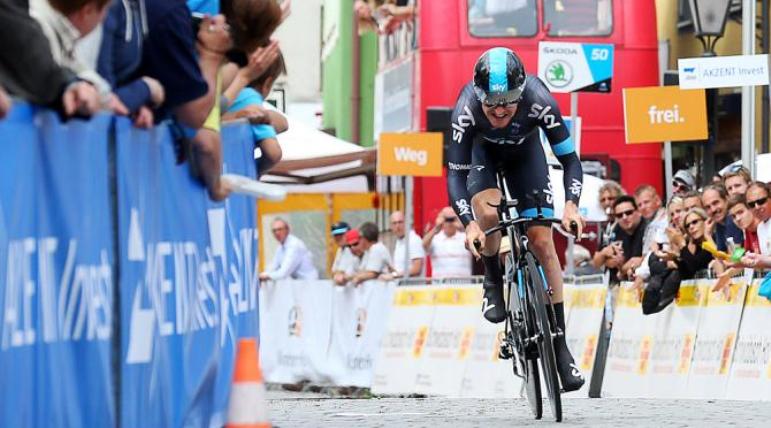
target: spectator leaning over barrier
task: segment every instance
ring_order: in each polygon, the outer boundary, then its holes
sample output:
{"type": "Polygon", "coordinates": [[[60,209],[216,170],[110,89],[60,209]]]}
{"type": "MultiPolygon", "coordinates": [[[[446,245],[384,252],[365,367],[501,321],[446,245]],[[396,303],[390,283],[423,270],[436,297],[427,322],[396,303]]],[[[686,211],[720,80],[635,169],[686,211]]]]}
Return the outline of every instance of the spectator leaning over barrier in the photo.
{"type": "Polygon", "coordinates": [[[126,108],[138,127],[149,128],[155,123],[152,110],[161,106],[165,99],[165,90],[159,81],[149,76],[135,76],[142,59],[142,50],[147,32],[147,18],[145,12],[144,0],[122,0],[113,2],[103,24],[103,32],[97,66],[97,71],[114,89],[115,94],[126,108]]]}
{"type": "Polygon", "coordinates": [[[10,97],[7,94],[4,89],[0,85],[0,119],[3,119],[9,112],[12,106],[12,102],[10,97]]]}
{"type": "Polygon", "coordinates": [[[256,148],[257,166],[258,176],[263,175],[281,160],[282,151],[277,139],[277,130],[271,123],[278,121],[283,121],[278,130],[283,131],[287,128],[286,119],[276,112],[268,111],[262,108],[263,102],[270,93],[277,78],[287,72],[283,56],[279,50],[277,42],[272,42],[267,48],[260,48],[250,56],[250,63],[238,71],[234,80],[224,95],[226,99],[233,99],[222,120],[234,119],[245,117],[252,121],[261,115],[266,123],[251,123],[252,133],[256,148]],[[241,85],[245,82],[247,87],[241,85]]]}
{"type": "Polygon", "coordinates": [[[758,220],[757,232],[759,244],[759,253],[763,255],[771,255],[771,200],[768,185],[764,182],[754,181],[748,188],[746,196],[747,205],[752,211],[758,220]]]}
{"type": "Polygon", "coordinates": [[[127,110],[117,98],[113,97],[110,85],[95,71],[95,64],[88,64],[76,55],[75,49],[77,42],[97,28],[105,18],[110,0],[79,0],[75,1],[59,0],[29,0],[30,15],[38,22],[49,42],[50,50],[54,60],[62,66],[66,67],[76,73],[78,78],[92,84],[99,94],[99,103],[102,108],[107,108],[118,114],[126,114],[127,110]]]}
{"type": "Polygon", "coordinates": [[[472,256],[465,246],[465,233],[460,230],[461,224],[453,209],[448,206],[440,210],[435,221],[435,225],[426,232],[423,241],[423,247],[430,257],[432,269],[432,277],[436,278],[457,277],[470,277],[472,273],[472,256]]]}
{"type": "Polygon", "coordinates": [[[394,211],[390,217],[390,228],[396,239],[393,257],[394,277],[412,277],[423,276],[424,272],[423,268],[425,256],[425,252],[420,238],[415,231],[411,229],[407,234],[405,228],[404,214],[400,211],[394,211]],[[404,268],[407,248],[409,248],[409,268],[406,276],[404,273],[404,268]]]}
{"type": "Polygon", "coordinates": [[[365,281],[377,278],[384,274],[388,280],[388,275],[393,271],[392,266],[391,258],[387,248],[382,243],[378,242],[379,233],[377,225],[371,222],[365,222],[359,228],[359,232],[361,236],[357,249],[363,252],[358,271],[351,280],[354,285],[358,285],[365,281]]]}
{"type": "Polygon", "coordinates": [[[609,244],[613,229],[616,224],[613,211],[613,204],[618,197],[625,194],[625,192],[621,186],[616,182],[612,180],[606,180],[599,190],[599,201],[600,205],[607,217],[607,221],[603,225],[601,234],[600,247],[603,247],[609,244]]]}
{"type": "MultiPolygon", "coordinates": [[[[643,247],[644,259],[641,265],[635,270],[634,277],[635,288],[642,290],[644,282],[649,281],[652,276],[657,275],[661,276],[665,274],[665,266],[660,264],[660,257],[657,255],[659,251],[666,251],[669,247],[669,234],[681,232],[682,218],[685,213],[682,197],[676,195],[672,197],[667,205],[667,216],[668,222],[667,227],[663,228],[657,230],[655,235],[651,238],[652,242],[649,247],[643,247]]],[[[648,235],[648,231],[646,231],[646,236],[648,235]]]]}
{"type": "Polygon", "coordinates": [[[673,191],[674,195],[680,196],[682,197],[689,192],[695,190],[695,180],[692,174],[687,170],[681,169],[674,174],[672,183],[673,191]]]}
{"type": "Polygon", "coordinates": [[[27,0],[0,0],[0,82],[11,95],[17,96],[33,103],[54,108],[69,116],[75,115],[90,116],[100,109],[99,93],[90,83],[79,80],[73,71],[54,62],[49,43],[40,26],[29,14],[29,4],[27,0]]]}
{"type": "Polygon", "coordinates": [[[706,240],[710,240],[705,223],[708,218],[706,213],[702,209],[696,208],[689,211],[685,216],[683,222],[683,227],[686,231],[685,237],[678,229],[669,228],[670,247],[656,252],[656,258],[651,267],[651,279],[646,287],[642,303],[643,313],[647,315],[661,311],[674,300],[678,292],[681,280],[693,279],[697,272],[712,267],[718,275],[723,272],[723,267],[720,261],[714,259],[712,255],[702,248],[701,244],[706,240]],[[653,272],[665,272],[659,276],[653,272]]]}
{"type": "Polygon", "coordinates": [[[662,206],[662,202],[655,188],[650,185],[641,185],[635,192],[635,198],[642,216],[648,221],[643,241],[643,254],[647,253],[652,250],[652,245],[655,237],[663,235],[668,225],[667,212],[662,206]]]}
{"type": "MultiPolygon", "coordinates": [[[[573,273],[576,276],[582,276],[602,273],[591,264],[592,257],[588,249],[582,245],[574,244],[573,249],[574,268],[573,273]]],[[[568,251],[567,249],[565,255],[567,260],[568,251]]]]}
{"type": "Polygon", "coordinates": [[[280,244],[274,256],[269,270],[260,274],[258,279],[265,280],[296,279],[310,280],[318,278],[318,272],[312,261],[312,255],[303,242],[298,238],[290,234],[290,228],[288,223],[281,218],[276,218],[272,223],[271,229],[275,238],[280,244]]]}
{"type": "Polygon", "coordinates": [[[744,194],[736,194],[729,198],[727,207],[728,213],[734,222],[743,232],[743,247],[749,252],[760,253],[757,229],[759,222],[758,218],[754,215],[747,205],[744,194]]]}
{"type": "Polygon", "coordinates": [[[702,193],[702,202],[710,217],[709,221],[707,221],[707,228],[718,249],[726,252],[730,238],[735,245],[743,245],[743,232],[737,227],[733,221],[727,214],[727,194],[724,186],[712,184],[705,187],[702,193]]]}
{"type": "Polygon", "coordinates": [[[359,273],[363,257],[365,252],[360,233],[358,229],[351,229],[344,234],[344,242],[346,246],[350,251],[352,257],[349,264],[345,266],[337,266],[338,270],[333,272],[333,280],[336,285],[342,286],[353,282],[355,276],[359,273]]]}
{"type": "Polygon", "coordinates": [[[642,263],[643,239],[647,222],[641,215],[633,197],[628,195],[624,195],[617,198],[613,207],[615,217],[618,223],[612,233],[611,242],[595,254],[592,263],[596,268],[603,266],[610,269],[612,283],[631,275],[636,268],[642,263]]]}
{"type": "Polygon", "coordinates": [[[726,189],[728,196],[739,195],[744,195],[748,187],[752,180],[749,171],[742,166],[741,166],[731,168],[731,169],[723,175],[723,184],[726,189]]]}
{"type": "Polygon", "coordinates": [[[683,195],[683,203],[686,212],[694,208],[699,208],[704,209],[702,202],[702,198],[701,193],[695,190],[693,190],[688,192],[683,195]]]}
{"type": "MultiPolygon", "coordinates": [[[[331,234],[337,247],[331,269],[332,277],[335,283],[339,285],[345,284],[347,281],[345,277],[346,272],[352,272],[358,262],[356,256],[352,253],[346,240],[346,233],[351,230],[347,222],[339,222],[332,225],[331,230],[331,234]]],[[[356,239],[358,240],[358,235],[356,239]]]]}

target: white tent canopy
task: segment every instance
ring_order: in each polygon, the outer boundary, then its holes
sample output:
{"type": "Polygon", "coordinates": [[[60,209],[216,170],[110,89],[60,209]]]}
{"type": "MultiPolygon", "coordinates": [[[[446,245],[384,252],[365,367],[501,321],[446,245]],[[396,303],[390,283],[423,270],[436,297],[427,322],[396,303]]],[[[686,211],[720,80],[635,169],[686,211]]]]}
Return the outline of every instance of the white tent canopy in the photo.
{"type": "Polygon", "coordinates": [[[286,132],[279,134],[277,138],[283,152],[281,161],[267,174],[261,177],[261,181],[285,185],[289,192],[318,193],[349,192],[367,192],[368,188],[365,173],[374,170],[374,150],[368,150],[325,133],[287,116],[289,128],[286,132]]]}

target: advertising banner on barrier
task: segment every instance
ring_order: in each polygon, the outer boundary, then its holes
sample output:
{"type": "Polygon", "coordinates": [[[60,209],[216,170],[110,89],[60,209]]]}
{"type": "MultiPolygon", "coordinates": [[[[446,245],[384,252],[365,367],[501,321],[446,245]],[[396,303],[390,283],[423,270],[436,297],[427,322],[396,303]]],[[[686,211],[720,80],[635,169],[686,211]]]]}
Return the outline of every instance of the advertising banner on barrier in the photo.
{"type": "Polygon", "coordinates": [[[430,395],[459,396],[461,389],[464,361],[468,355],[468,341],[478,323],[479,309],[481,302],[481,289],[477,284],[467,286],[439,287],[433,289],[434,316],[429,328],[416,377],[416,393],[430,395]]]}
{"type": "Polygon", "coordinates": [[[650,358],[656,334],[662,324],[659,320],[663,317],[667,317],[671,307],[655,315],[647,316],[643,315],[640,302],[636,291],[628,284],[623,284],[618,292],[617,303],[614,316],[613,327],[608,353],[602,391],[604,396],[611,397],[645,397],[648,392],[648,379],[650,358]]]}
{"type": "Polygon", "coordinates": [[[756,281],[748,290],[733,358],[727,389],[726,398],[731,399],[760,400],[768,400],[771,395],[771,328],[771,301],[758,295],[759,281],[756,281]]]}
{"type": "Polygon", "coordinates": [[[24,105],[15,107],[9,117],[0,122],[0,228],[0,398],[0,427],[58,426],[114,426],[116,421],[111,362],[113,299],[113,242],[110,224],[107,136],[111,118],[100,114],[88,122],[74,120],[62,125],[54,112],[41,112],[24,105]]]}
{"type": "Polygon", "coordinates": [[[607,292],[607,286],[601,282],[594,284],[588,284],[576,285],[565,283],[566,333],[567,343],[575,360],[586,380],[585,384],[580,390],[568,393],[573,396],[587,396],[598,344],[607,292]]]}
{"type": "Polygon", "coordinates": [[[329,348],[329,362],[333,385],[371,387],[374,365],[385,330],[390,308],[391,296],[395,288],[395,282],[368,281],[357,287],[334,287],[332,303],[332,318],[331,341],[329,348]]]}
{"type": "MultiPolygon", "coordinates": [[[[211,203],[200,183],[192,177],[188,163],[177,164],[175,144],[166,125],[146,131],[134,129],[128,120],[119,119],[116,124],[116,157],[118,184],[119,243],[122,327],[122,382],[121,425],[126,426],[171,426],[200,425],[209,420],[212,426],[223,423],[232,374],[237,339],[242,335],[255,336],[258,331],[253,312],[257,310],[256,244],[254,204],[243,196],[232,195],[226,203],[211,203]]],[[[251,135],[247,125],[223,128],[223,153],[227,172],[255,176],[251,135]]]]}
{"type": "Polygon", "coordinates": [[[314,281],[282,280],[264,282],[260,289],[261,360],[263,372],[267,382],[276,383],[295,383],[305,380],[320,384],[331,384],[328,362],[328,351],[331,338],[332,312],[334,295],[331,281],[314,281]]]}
{"type": "Polygon", "coordinates": [[[416,378],[421,361],[430,327],[434,317],[433,290],[437,287],[425,286],[406,286],[397,288],[394,293],[385,333],[382,339],[378,358],[375,362],[372,389],[373,394],[393,395],[414,393],[416,388],[416,378]]]}
{"type": "Polygon", "coordinates": [[[707,298],[706,290],[704,285],[699,285],[694,281],[682,281],[676,300],[671,305],[671,310],[665,312],[657,326],[657,330],[649,364],[649,388],[647,396],[659,398],[668,397],[676,398],[686,396],[691,360],[693,353],[701,309],[706,302],[707,298]]]}
{"type": "Polygon", "coordinates": [[[698,328],[689,377],[686,398],[724,398],[736,339],[738,333],[746,291],[746,283],[742,281],[731,285],[728,298],[724,294],[709,291],[714,282],[708,282],[704,285],[699,284],[701,292],[708,293],[706,306],[702,309],[698,328]]]}

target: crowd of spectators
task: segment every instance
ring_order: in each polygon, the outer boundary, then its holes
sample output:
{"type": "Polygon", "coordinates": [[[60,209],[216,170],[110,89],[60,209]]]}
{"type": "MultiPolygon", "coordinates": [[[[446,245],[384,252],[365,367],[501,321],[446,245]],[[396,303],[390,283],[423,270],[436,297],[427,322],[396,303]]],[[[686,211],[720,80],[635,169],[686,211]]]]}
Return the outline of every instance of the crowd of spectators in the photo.
{"type": "MultiPolygon", "coordinates": [[[[703,274],[724,279],[742,269],[765,266],[765,255],[771,255],[771,204],[768,184],[753,180],[745,167],[731,167],[723,176],[700,189],[695,188],[695,181],[688,171],[677,171],[672,182],[674,193],[664,208],[656,189],[648,185],[640,186],[631,196],[617,183],[609,180],[599,191],[599,202],[609,218],[600,235],[600,244],[591,261],[592,267],[604,271],[612,285],[625,281],[633,281],[642,301],[643,313],[648,314],[659,312],[674,300],[682,280],[691,279],[703,274]]],[[[718,292],[727,281],[718,281],[718,292]]]]}
{"type": "Polygon", "coordinates": [[[65,119],[72,117],[87,118],[101,111],[129,117],[136,127],[146,128],[167,120],[176,135],[178,161],[190,161],[191,170],[205,185],[211,199],[218,201],[227,197],[236,185],[222,177],[222,156],[220,124],[223,120],[246,119],[252,124],[259,174],[263,173],[280,160],[281,151],[275,139],[276,134],[287,130],[287,121],[279,112],[264,108],[263,103],[277,77],[286,72],[279,46],[270,36],[290,14],[290,0],[5,0],[0,3],[0,118],[6,117],[15,98],[54,109],[65,119]]]}

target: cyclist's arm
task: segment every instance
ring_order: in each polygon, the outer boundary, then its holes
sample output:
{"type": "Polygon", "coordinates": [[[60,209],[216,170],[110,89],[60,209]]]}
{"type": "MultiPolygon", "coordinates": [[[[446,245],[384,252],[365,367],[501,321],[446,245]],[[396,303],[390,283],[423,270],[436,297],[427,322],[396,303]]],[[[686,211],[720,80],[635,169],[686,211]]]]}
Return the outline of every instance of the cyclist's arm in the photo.
{"type": "Polygon", "coordinates": [[[476,122],[472,110],[472,103],[476,102],[471,88],[467,85],[461,92],[452,115],[452,141],[447,149],[447,159],[448,163],[447,184],[448,195],[453,209],[462,222],[466,226],[473,220],[473,216],[470,203],[470,197],[467,187],[467,179],[471,166],[472,158],[471,154],[476,122]]]}
{"type": "Polygon", "coordinates": [[[539,81],[541,87],[540,98],[544,106],[539,113],[539,126],[544,132],[551,146],[553,152],[563,168],[563,180],[566,202],[572,202],[578,206],[583,184],[583,173],[581,163],[575,151],[575,146],[573,138],[567,128],[556,101],[546,87],[539,81]]]}

